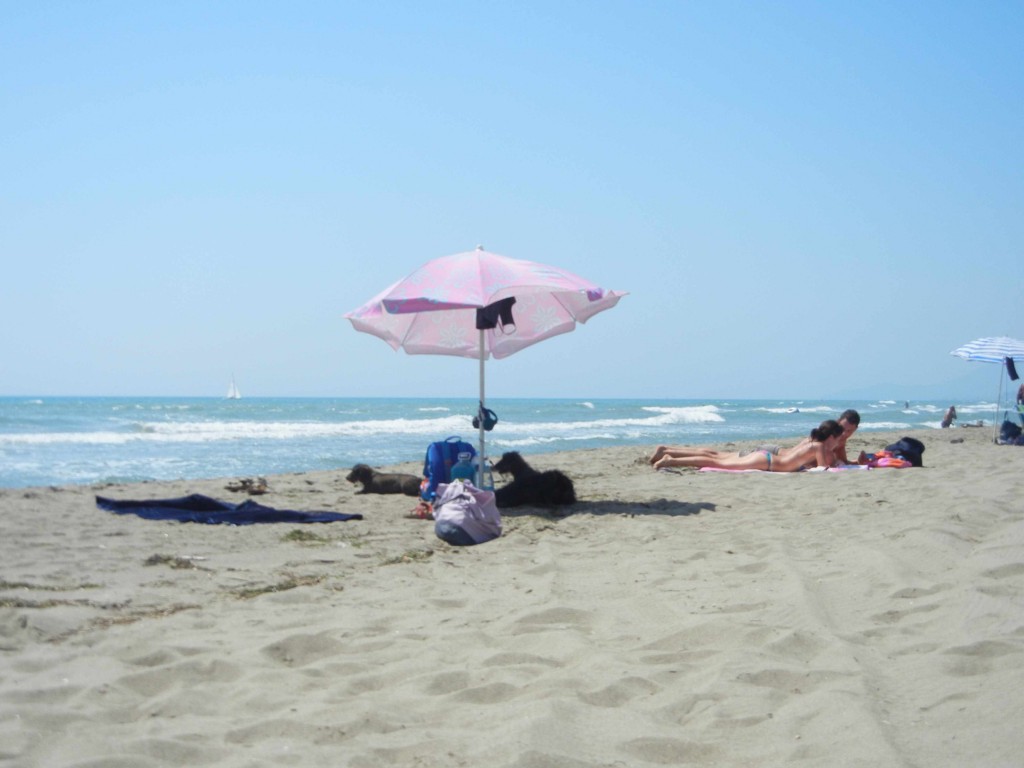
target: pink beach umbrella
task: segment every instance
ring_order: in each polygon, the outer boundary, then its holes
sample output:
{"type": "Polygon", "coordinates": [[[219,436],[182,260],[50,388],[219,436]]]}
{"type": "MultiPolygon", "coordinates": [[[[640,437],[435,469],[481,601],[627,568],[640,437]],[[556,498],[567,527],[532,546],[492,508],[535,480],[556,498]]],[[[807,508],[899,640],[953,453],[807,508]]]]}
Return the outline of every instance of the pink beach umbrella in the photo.
{"type": "Polygon", "coordinates": [[[356,330],[378,336],[396,350],[403,349],[409,354],[451,355],[479,359],[479,453],[483,470],[484,433],[490,423],[485,408],[485,361],[492,355],[499,360],[547,338],[573,331],[577,322],[584,323],[595,314],[615,306],[624,293],[604,289],[564,269],[489,253],[479,245],[476,250],[434,259],[390,287],[359,308],[345,315],[356,330]]]}

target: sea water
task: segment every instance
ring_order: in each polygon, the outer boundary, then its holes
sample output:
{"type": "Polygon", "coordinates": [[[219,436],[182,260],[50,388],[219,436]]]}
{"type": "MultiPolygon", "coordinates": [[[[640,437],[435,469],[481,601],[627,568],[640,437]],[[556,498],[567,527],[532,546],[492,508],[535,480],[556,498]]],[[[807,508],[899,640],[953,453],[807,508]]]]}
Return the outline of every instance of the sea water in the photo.
{"type": "MultiPolygon", "coordinates": [[[[346,468],[360,461],[375,466],[422,460],[428,443],[454,435],[476,444],[478,433],[470,423],[478,405],[475,400],[414,399],[248,398],[237,400],[205,398],[55,397],[0,397],[0,488],[261,475],[346,468]]],[[[836,418],[845,408],[855,407],[862,415],[861,431],[938,428],[948,402],[765,400],[494,399],[486,404],[498,414],[499,424],[486,435],[486,453],[491,458],[513,449],[527,455],[563,450],[666,443],[717,444],[740,440],[781,440],[805,435],[824,418],[836,418]]],[[[960,422],[994,423],[994,404],[957,404],[960,422]]]]}

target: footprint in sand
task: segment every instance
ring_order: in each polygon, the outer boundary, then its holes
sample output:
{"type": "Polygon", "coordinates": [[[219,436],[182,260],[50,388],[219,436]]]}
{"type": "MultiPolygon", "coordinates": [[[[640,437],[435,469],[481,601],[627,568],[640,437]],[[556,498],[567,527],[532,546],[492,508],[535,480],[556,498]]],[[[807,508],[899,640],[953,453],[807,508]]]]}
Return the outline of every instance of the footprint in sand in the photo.
{"type": "Polygon", "coordinates": [[[584,631],[591,627],[592,617],[590,613],[576,609],[557,607],[524,616],[516,620],[511,630],[512,635],[540,632],[556,629],[577,629],[584,631]]]}
{"type": "Polygon", "coordinates": [[[649,737],[630,740],[619,745],[619,749],[634,758],[651,763],[667,765],[678,765],[688,763],[700,763],[713,764],[715,757],[720,754],[720,747],[714,744],[707,744],[672,738],[655,738],[649,737]]]}
{"type": "Polygon", "coordinates": [[[891,610],[876,614],[870,617],[872,621],[878,624],[892,625],[900,622],[907,618],[917,614],[928,613],[936,610],[940,606],[931,604],[925,604],[902,610],[891,610]]]}
{"type": "Polygon", "coordinates": [[[140,695],[150,698],[174,689],[191,689],[195,684],[230,683],[237,681],[244,673],[242,668],[237,665],[219,660],[213,660],[208,662],[193,660],[164,666],[148,671],[127,675],[121,678],[117,683],[140,695]]]}
{"type": "Polygon", "coordinates": [[[503,652],[490,657],[481,664],[485,667],[510,667],[518,669],[532,667],[560,668],[564,666],[563,662],[533,654],[523,653],[503,652]]]}
{"type": "Polygon", "coordinates": [[[781,691],[807,693],[818,688],[823,684],[837,680],[854,677],[853,673],[846,673],[834,671],[822,670],[799,672],[775,668],[752,673],[744,673],[737,676],[737,681],[751,684],[755,686],[776,689],[781,691]]]}
{"type": "Polygon", "coordinates": [[[949,666],[950,674],[962,677],[967,677],[988,674],[992,672],[995,660],[1004,656],[1021,653],[1017,646],[1005,642],[984,640],[967,645],[950,648],[942,653],[954,657],[949,666]]]}
{"type": "Polygon", "coordinates": [[[1024,574],[1024,563],[1013,563],[1001,566],[982,572],[981,576],[994,579],[1005,579],[1024,574]]]}
{"type": "Polygon", "coordinates": [[[579,699],[588,704],[600,707],[619,707],[638,697],[649,696],[661,690],[660,686],[644,678],[636,677],[627,677],[595,692],[583,693],[578,694],[579,699]]]}
{"type": "Polygon", "coordinates": [[[427,684],[423,689],[424,693],[431,695],[445,695],[454,693],[466,689],[470,682],[470,676],[468,672],[461,671],[442,673],[432,676],[427,684]]]}
{"type": "Polygon", "coordinates": [[[519,689],[511,684],[501,682],[498,682],[467,689],[458,693],[455,697],[459,700],[476,704],[493,704],[509,700],[518,694],[519,689]]]}
{"type": "Polygon", "coordinates": [[[766,646],[775,656],[797,661],[803,664],[808,664],[831,647],[829,643],[808,632],[797,630],[789,633],[780,639],[770,643],[766,646]]]}
{"type": "Polygon", "coordinates": [[[442,673],[432,676],[424,688],[425,693],[431,695],[453,695],[456,699],[477,704],[487,704],[505,701],[513,697],[518,693],[518,689],[510,684],[502,682],[495,682],[480,686],[471,687],[472,678],[468,672],[459,671],[442,673]]]}
{"type": "Polygon", "coordinates": [[[301,667],[328,657],[342,654],[346,649],[341,643],[326,634],[315,635],[294,635],[265,647],[262,651],[264,655],[280,663],[290,667],[301,667]]]}

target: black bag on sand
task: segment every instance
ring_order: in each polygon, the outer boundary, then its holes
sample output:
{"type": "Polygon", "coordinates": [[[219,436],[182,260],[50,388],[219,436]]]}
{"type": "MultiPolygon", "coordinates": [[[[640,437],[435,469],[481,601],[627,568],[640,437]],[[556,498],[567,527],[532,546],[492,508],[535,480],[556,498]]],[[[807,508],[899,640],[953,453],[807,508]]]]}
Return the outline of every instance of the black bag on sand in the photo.
{"type": "Polygon", "coordinates": [[[1022,428],[1008,419],[1005,419],[1000,427],[998,443],[1003,444],[1014,444],[1017,439],[1022,435],[1022,428]]]}
{"type": "Polygon", "coordinates": [[[904,437],[895,443],[887,446],[885,450],[889,451],[895,456],[902,458],[910,462],[913,467],[923,467],[922,456],[925,450],[924,444],[920,441],[912,437],[904,437]]]}

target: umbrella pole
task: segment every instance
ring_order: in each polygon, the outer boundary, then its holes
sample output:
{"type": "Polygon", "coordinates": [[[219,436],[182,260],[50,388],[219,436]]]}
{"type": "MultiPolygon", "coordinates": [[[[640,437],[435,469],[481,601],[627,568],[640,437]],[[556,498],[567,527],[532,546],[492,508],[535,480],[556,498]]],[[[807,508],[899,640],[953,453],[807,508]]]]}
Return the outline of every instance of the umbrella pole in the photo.
{"type": "Polygon", "coordinates": [[[1002,365],[1000,365],[999,384],[996,401],[996,408],[994,420],[994,425],[993,442],[998,443],[999,432],[1001,424],[999,418],[999,410],[1002,404],[1002,397],[1004,373],[1002,365]]]}
{"type": "Polygon", "coordinates": [[[479,435],[478,441],[479,445],[478,463],[476,481],[476,487],[483,488],[484,459],[485,455],[485,434],[483,412],[485,396],[485,329],[479,329],[479,403],[478,407],[479,435]]]}

